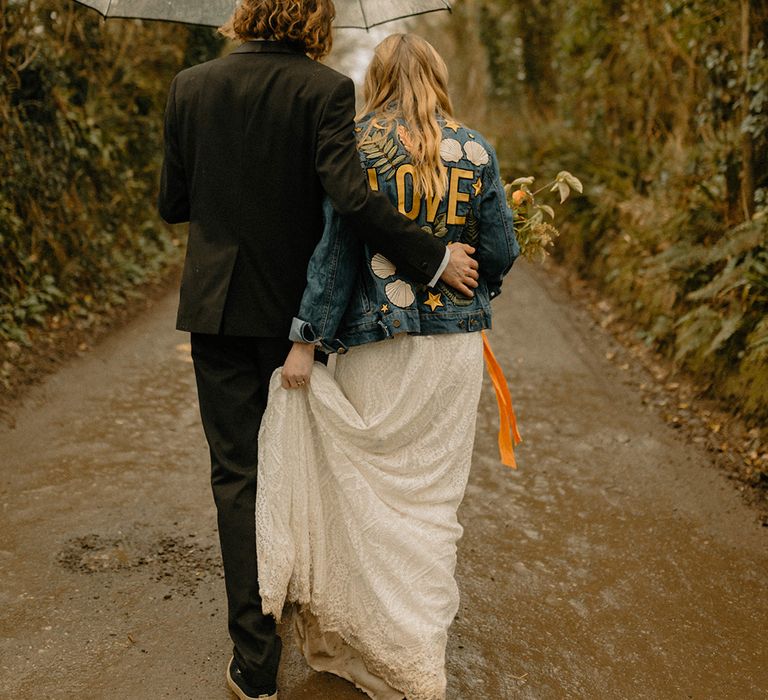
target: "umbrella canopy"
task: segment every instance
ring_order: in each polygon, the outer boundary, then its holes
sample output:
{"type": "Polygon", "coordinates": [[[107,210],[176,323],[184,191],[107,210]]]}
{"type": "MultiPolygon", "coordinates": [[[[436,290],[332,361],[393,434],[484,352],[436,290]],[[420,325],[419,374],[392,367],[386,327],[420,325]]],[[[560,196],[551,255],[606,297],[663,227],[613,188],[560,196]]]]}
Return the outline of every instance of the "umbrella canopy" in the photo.
{"type": "MultiPolygon", "coordinates": [[[[199,25],[220,26],[228,19],[237,5],[239,0],[75,0],[98,11],[105,17],[116,17],[173,21],[199,25]]],[[[451,3],[447,0],[334,0],[337,15],[335,25],[340,28],[361,28],[365,29],[394,20],[438,10],[450,10],[451,3]]]]}

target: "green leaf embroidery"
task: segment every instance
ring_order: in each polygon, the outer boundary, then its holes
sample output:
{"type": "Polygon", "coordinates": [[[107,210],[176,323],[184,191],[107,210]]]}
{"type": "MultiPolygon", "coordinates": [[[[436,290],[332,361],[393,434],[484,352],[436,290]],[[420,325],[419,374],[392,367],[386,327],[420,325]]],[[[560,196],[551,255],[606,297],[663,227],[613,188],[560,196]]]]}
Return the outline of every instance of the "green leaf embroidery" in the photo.
{"type": "Polygon", "coordinates": [[[441,281],[435,287],[450,300],[455,306],[462,307],[468,306],[472,304],[473,300],[472,298],[466,297],[457,291],[441,281]]]}
{"type": "Polygon", "coordinates": [[[465,243],[476,247],[479,240],[480,230],[479,223],[471,206],[466,217],[466,221],[462,232],[460,240],[465,243]]]}
{"type": "Polygon", "coordinates": [[[402,154],[398,155],[398,146],[392,137],[387,138],[386,132],[380,133],[369,133],[360,140],[358,147],[365,155],[368,159],[374,161],[373,166],[386,180],[390,180],[394,177],[396,168],[406,160],[406,156],[402,154]]]}

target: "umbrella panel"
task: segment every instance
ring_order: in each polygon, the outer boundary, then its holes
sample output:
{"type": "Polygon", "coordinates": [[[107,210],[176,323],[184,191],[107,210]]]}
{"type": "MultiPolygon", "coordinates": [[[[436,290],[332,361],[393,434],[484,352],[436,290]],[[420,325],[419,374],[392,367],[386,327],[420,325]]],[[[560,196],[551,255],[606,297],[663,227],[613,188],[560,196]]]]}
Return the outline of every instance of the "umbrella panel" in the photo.
{"type": "Polygon", "coordinates": [[[143,19],[171,21],[191,24],[213,26],[220,26],[229,18],[237,4],[237,0],[75,0],[80,3],[96,10],[106,17],[143,19]]]}
{"type": "MultiPolygon", "coordinates": [[[[239,0],[75,0],[79,3],[96,10],[106,17],[116,17],[170,21],[209,26],[220,26],[229,18],[237,5],[239,0]]],[[[337,15],[335,26],[342,28],[369,28],[392,20],[439,10],[451,9],[448,0],[335,0],[337,15]]]]}

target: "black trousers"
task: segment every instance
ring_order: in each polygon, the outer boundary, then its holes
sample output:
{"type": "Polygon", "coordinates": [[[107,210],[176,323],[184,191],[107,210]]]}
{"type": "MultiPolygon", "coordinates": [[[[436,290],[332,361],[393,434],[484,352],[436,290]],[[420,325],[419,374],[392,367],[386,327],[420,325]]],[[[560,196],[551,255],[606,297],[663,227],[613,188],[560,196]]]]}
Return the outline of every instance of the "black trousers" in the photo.
{"type": "Polygon", "coordinates": [[[210,448],[212,489],[216,506],[228,604],[228,624],[237,663],[258,692],[274,693],[282,643],[276,631],[274,617],[263,615],[258,580],[255,522],[255,501],[257,476],[258,432],[267,401],[270,377],[275,369],[283,364],[291,346],[287,339],[194,334],[190,337],[203,427],[210,448]]]}

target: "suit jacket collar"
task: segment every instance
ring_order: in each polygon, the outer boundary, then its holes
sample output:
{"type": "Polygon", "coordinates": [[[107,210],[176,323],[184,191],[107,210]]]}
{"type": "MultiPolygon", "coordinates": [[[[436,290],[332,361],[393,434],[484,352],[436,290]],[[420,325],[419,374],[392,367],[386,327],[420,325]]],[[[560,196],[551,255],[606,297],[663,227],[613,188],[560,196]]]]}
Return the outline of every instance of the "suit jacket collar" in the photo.
{"type": "Polygon", "coordinates": [[[231,53],[274,53],[297,54],[303,54],[304,52],[302,47],[298,45],[283,41],[259,40],[255,40],[246,42],[231,53]]]}

